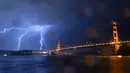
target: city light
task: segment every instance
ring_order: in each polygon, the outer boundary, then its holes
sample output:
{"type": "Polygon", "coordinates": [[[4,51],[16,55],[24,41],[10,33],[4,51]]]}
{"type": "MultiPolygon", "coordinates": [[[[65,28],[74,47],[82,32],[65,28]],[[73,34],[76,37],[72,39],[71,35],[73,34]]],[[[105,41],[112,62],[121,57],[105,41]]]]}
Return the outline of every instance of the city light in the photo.
{"type": "Polygon", "coordinates": [[[104,45],[107,43],[102,43],[104,45]]]}
{"type": "Polygon", "coordinates": [[[98,44],[101,45],[101,43],[98,44]]]}
{"type": "Polygon", "coordinates": [[[76,49],[76,47],[73,48],[76,49]]]}
{"type": "Polygon", "coordinates": [[[40,50],[39,53],[42,53],[40,50]]]}
{"type": "Polygon", "coordinates": [[[4,54],[4,56],[7,56],[7,54],[4,54]]]}
{"type": "Polygon", "coordinates": [[[120,58],[123,56],[120,55],[116,57],[120,58]]]}
{"type": "Polygon", "coordinates": [[[100,51],[97,52],[100,53],[100,51]]]}
{"type": "Polygon", "coordinates": [[[43,54],[46,54],[48,52],[43,52],[43,54]]]}

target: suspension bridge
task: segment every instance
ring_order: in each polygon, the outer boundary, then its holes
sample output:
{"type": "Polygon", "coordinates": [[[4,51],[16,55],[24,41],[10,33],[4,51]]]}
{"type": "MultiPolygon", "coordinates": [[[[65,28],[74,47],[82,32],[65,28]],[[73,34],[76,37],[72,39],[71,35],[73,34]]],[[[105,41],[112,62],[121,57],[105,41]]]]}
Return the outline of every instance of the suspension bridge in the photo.
{"type": "Polygon", "coordinates": [[[93,44],[81,45],[77,46],[73,46],[65,48],[61,48],[61,45],[60,40],[58,40],[57,47],[55,50],[48,51],[51,52],[56,52],[57,55],[60,55],[60,51],[71,50],[79,49],[84,48],[96,47],[103,46],[114,46],[113,50],[114,48],[114,51],[115,55],[116,54],[121,44],[128,43],[130,43],[130,40],[127,40],[123,41],[119,40],[118,30],[117,26],[117,22],[116,21],[112,21],[111,25],[112,23],[112,29],[113,35],[112,33],[113,38],[112,42],[99,43],[93,44]]]}

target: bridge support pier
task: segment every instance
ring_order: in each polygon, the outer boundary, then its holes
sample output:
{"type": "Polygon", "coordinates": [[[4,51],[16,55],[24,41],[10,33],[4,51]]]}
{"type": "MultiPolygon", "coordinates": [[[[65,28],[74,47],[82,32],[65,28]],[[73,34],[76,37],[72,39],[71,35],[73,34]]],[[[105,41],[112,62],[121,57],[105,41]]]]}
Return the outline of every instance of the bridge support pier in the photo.
{"type": "Polygon", "coordinates": [[[113,30],[113,42],[115,43],[114,48],[114,52],[116,55],[119,48],[120,47],[118,43],[119,41],[118,31],[117,26],[117,22],[113,21],[112,20],[113,30]]]}
{"type": "Polygon", "coordinates": [[[57,56],[60,56],[60,51],[57,51],[56,55],[57,53],[57,56]]]}
{"type": "Polygon", "coordinates": [[[115,43],[114,50],[114,54],[116,55],[118,50],[119,50],[120,45],[116,44],[115,43]]]}
{"type": "Polygon", "coordinates": [[[56,51],[57,56],[61,55],[60,54],[60,40],[58,40],[56,51]]]}

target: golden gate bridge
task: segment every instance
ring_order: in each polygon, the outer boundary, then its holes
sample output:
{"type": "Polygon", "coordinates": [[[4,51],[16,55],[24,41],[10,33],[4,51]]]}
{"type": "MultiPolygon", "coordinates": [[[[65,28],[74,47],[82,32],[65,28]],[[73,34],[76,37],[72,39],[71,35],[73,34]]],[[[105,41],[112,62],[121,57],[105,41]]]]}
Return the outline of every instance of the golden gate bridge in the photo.
{"type": "Polygon", "coordinates": [[[117,26],[117,22],[116,21],[112,21],[112,28],[113,36],[112,34],[113,38],[112,42],[101,43],[91,44],[84,45],[74,46],[69,47],[65,48],[61,48],[61,45],[60,40],[58,40],[57,47],[55,50],[48,51],[51,52],[56,52],[57,55],[60,55],[60,51],[71,50],[77,49],[81,48],[79,49],[84,48],[94,47],[103,46],[114,46],[113,50],[114,48],[114,51],[115,55],[116,54],[121,44],[128,43],[130,43],[130,40],[123,41],[119,41],[118,31],[117,26]]]}

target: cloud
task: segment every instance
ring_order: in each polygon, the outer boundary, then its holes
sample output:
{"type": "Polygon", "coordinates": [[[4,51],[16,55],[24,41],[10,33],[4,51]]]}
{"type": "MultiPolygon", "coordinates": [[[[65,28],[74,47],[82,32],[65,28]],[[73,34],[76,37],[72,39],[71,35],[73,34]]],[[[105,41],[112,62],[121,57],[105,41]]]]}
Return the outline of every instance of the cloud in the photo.
{"type": "Polygon", "coordinates": [[[77,11],[79,11],[79,15],[83,16],[81,15],[85,16],[88,16],[89,17],[93,15],[93,9],[91,7],[87,6],[81,6],[79,10],[77,11]]]}
{"type": "Polygon", "coordinates": [[[130,17],[130,8],[124,8],[124,16],[126,17],[130,17]]]}
{"type": "Polygon", "coordinates": [[[98,12],[101,14],[105,14],[108,13],[108,10],[105,4],[103,3],[99,3],[96,7],[98,12]]]}
{"type": "Polygon", "coordinates": [[[89,38],[96,38],[100,36],[95,28],[89,27],[87,30],[87,34],[89,38]]]}

